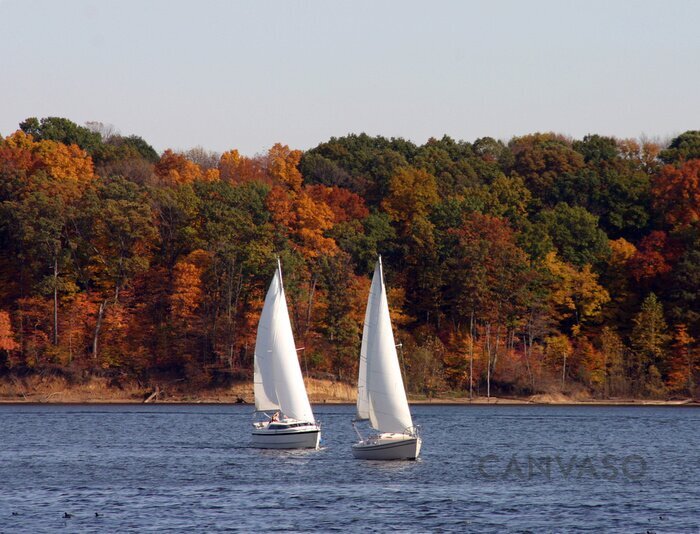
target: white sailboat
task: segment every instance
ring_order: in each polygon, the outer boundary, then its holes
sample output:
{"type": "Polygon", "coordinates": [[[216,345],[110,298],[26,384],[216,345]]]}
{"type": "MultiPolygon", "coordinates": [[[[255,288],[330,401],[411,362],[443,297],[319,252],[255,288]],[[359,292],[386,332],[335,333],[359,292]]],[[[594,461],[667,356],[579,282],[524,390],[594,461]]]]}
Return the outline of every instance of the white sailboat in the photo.
{"type": "Polygon", "coordinates": [[[376,433],[366,438],[362,436],[355,425],[360,441],[351,447],[355,458],[378,460],[416,459],[420,453],[421,440],[412,420],[401,374],[391,323],[380,257],[376,264],[367,305],[361,348],[358,385],[357,414],[355,421],[367,420],[376,433]]]}
{"type": "Polygon", "coordinates": [[[320,426],[315,420],[307,395],[297,355],[282,280],[281,266],[278,259],[278,267],[268,290],[258,326],[254,358],[254,390],[256,414],[264,413],[266,420],[253,423],[252,446],[260,448],[294,449],[299,448],[318,448],[320,440],[320,426]]]}

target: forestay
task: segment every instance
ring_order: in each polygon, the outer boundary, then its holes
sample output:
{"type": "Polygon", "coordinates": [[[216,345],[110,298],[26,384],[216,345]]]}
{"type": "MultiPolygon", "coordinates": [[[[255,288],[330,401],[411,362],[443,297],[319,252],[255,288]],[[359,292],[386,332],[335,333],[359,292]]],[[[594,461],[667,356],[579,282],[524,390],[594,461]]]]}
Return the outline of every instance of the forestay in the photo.
{"type": "Polygon", "coordinates": [[[278,266],[266,296],[258,327],[254,359],[254,389],[256,410],[261,411],[279,410],[287,417],[307,422],[315,422],[307,394],[297,356],[282,280],[281,270],[278,266]]]}

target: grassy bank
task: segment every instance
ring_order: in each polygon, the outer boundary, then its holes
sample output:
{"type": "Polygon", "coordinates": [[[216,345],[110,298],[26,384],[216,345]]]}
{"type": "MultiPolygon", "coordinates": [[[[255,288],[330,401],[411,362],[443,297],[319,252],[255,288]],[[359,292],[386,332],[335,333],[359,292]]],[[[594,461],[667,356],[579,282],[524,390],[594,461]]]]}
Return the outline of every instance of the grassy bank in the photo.
{"type": "MultiPolygon", "coordinates": [[[[113,381],[105,378],[93,377],[79,382],[71,381],[63,377],[34,375],[25,377],[4,377],[0,379],[0,403],[135,403],[152,402],[195,403],[233,403],[238,402],[253,403],[253,385],[249,382],[240,382],[228,387],[194,389],[189,385],[183,382],[174,381],[146,387],[134,382],[122,382],[115,386],[113,381]]],[[[334,403],[355,402],[356,388],[348,384],[326,380],[308,379],[306,383],[310,400],[316,403],[329,402],[334,403]]]]}
{"type": "MultiPolygon", "coordinates": [[[[135,383],[122,383],[116,386],[106,378],[93,377],[79,383],[71,382],[62,377],[29,376],[20,378],[6,377],[0,379],[0,403],[73,403],[78,404],[101,403],[242,403],[252,404],[254,400],[252,382],[240,382],[228,387],[198,389],[194,390],[183,382],[164,383],[155,387],[145,387],[135,383]]],[[[455,395],[431,397],[409,395],[411,404],[442,404],[446,405],[477,404],[522,405],[529,404],[579,405],[700,405],[697,401],[690,399],[656,400],[623,398],[615,399],[594,399],[580,395],[569,397],[558,392],[521,397],[493,397],[476,396],[470,400],[468,396],[455,395]]],[[[356,388],[346,383],[315,379],[306,379],[307,390],[312,403],[354,403],[356,399],[356,388]]]]}

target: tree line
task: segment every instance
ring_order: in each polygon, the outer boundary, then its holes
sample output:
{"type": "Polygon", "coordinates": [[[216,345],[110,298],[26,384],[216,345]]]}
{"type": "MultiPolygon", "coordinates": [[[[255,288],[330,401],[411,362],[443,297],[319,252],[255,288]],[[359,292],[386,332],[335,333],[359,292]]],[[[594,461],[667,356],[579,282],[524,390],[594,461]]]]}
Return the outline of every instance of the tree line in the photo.
{"type": "Polygon", "coordinates": [[[282,261],[290,311],[303,369],[310,375],[354,382],[370,274],[378,253],[384,259],[391,311],[409,390],[429,396],[468,391],[473,395],[587,392],[598,397],[661,397],[698,395],[700,318],[700,131],[686,131],[664,146],[652,142],[592,135],[577,140],[552,133],[534,133],[505,142],[486,137],[470,143],[445,137],[417,145],[404,139],[351,135],[329,140],[303,153],[278,143],[263,154],[248,158],[234,149],[220,154],[202,149],[158,154],[141,136],[124,136],[97,122],[79,126],[66,118],[27,118],[16,132],[0,139],[0,374],[57,373],[78,379],[98,375],[150,384],[165,380],[185,380],[193,389],[250,379],[257,321],[277,255],[282,261]]]}

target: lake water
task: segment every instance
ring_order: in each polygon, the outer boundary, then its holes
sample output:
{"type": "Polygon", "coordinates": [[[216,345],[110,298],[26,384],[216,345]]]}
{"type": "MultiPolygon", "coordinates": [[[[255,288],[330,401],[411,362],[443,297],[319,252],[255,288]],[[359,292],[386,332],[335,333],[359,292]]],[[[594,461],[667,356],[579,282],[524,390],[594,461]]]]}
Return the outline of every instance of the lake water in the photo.
{"type": "Polygon", "coordinates": [[[205,405],[129,405],[108,406],[0,405],[0,532],[84,532],[349,531],[565,532],[577,529],[595,532],[700,532],[700,409],[675,407],[443,406],[412,406],[415,422],[422,427],[424,446],[419,461],[370,462],[353,459],[349,446],[357,439],[351,425],[354,406],[317,405],[314,410],[323,424],[322,451],[267,451],[248,448],[251,406],[205,405]]]}

